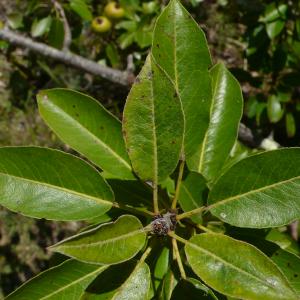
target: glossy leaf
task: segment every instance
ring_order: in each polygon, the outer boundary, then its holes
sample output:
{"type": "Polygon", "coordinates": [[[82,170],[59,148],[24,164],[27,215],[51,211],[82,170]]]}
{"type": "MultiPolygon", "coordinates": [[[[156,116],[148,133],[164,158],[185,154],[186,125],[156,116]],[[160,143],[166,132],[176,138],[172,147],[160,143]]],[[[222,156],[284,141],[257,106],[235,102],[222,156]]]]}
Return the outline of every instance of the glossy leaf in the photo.
{"type": "Polygon", "coordinates": [[[75,91],[63,89],[42,90],[37,96],[40,114],[49,126],[64,142],[77,151],[85,156],[95,164],[104,170],[123,179],[134,179],[121,131],[121,123],[97,101],[90,97],[75,91]]]}
{"type": "Polygon", "coordinates": [[[161,284],[163,280],[163,279],[166,275],[169,267],[170,257],[170,249],[166,247],[163,247],[163,248],[159,254],[159,255],[155,264],[154,271],[153,270],[154,282],[154,286],[155,290],[157,290],[161,284]]]}
{"type": "Polygon", "coordinates": [[[50,30],[50,28],[52,20],[51,16],[49,16],[44,18],[40,20],[38,20],[36,19],[33,23],[31,29],[31,33],[32,37],[39,37],[43,35],[50,30]]]}
{"type": "Polygon", "coordinates": [[[274,262],[281,270],[288,280],[290,284],[299,296],[300,294],[300,258],[295,255],[285,251],[281,249],[279,249],[273,254],[271,258],[274,262]]]}
{"type": "Polygon", "coordinates": [[[59,151],[45,148],[31,147],[6,147],[0,149],[0,204],[11,210],[28,216],[53,220],[83,220],[98,216],[103,214],[111,208],[114,197],[110,188],[98,172],[98,171],[81,159],[69,154],[59,151]]]}
{"type": "Polygon", "coordinates": [[[159,295],[159,299],[164,300],[170,300],[174,289],[176,286],[178,282],[174,274],[170,268],[163,280],[162,287],[159,295]]]}
{"type": "Polygon", "coordinates": [[[123,126],[123,130],[126,142],[127,150],[135,172],[142,180],[150,180],[156,183],[162,182],[173,172],[177,165],[182,147],[183,131],[184,122],[181,104],[172,84],[167,75],[156,64],[151,55],[149,55],[128,96],[124,111],[123,126]]]}
{"type": "Polygon", "coordinates": [[[57,266],[49,269],[46,271],[41,273],[24,284],[5,299],[10,300],[37,300],[42,299],[57,300],[78,299],[84,291],[87,286],[93,281],[95,277],[106,269],[106,266],[98,266],[79,262],[75,260],[68,260],[57,266]]]}
{"type": "MultiPolygon", "coordinates": [[[[180,205],[184,212],[190,211],[200,207],[204,206],[208,191],[205,180],[201,174],[194,172],[190,172],[187,176],[182,182],[180,187],[180,191],[178,200],[180,205]]],[[[197,223],[202,223],[202,217],[201,213],[191,216],[191,220],[197,223]]]]}
{"type": "Polygon", "coordinates": [[[178,0],[172,0],[159,17],[154,30],[153,39],[152,51],[156,61],[172,80],[179,93],[182,102],[185,118],[185,133],[184,150],[186,159],[198,151],[203,139],[209,123],[211,96],[211,89],[210,78],[208,69],[211,65],[211,60],[209,51],[204,33],[178,0]]]}
{"type": "Polygon", "coordinates": [[[141,300],[148,299],[148,296],[150,288],[151,279],[149,267],[145,262],[136,264],[136,263],[131,261],[119,265],[111,266],[96,278],[92,284],[87,289],[80,299],[83,300],[95,300],[124,299],[141,300]]]}
{"type": "Polygon", "coordinates": [[[208,200],[211,212],[224,222],[240,227],[264,228],[281,226],[300,218],[300,148],[287,148],[278,150],[270,151],[251,156],[240,161],[223,174],[212,188],[208,200]]]}
{"type": "Polygon", "coordinates": [[[238,133],[239,123],[242,115],[243,107],[243,99],[240,85],[224,65],[220,63],[213,67],[210,72],[212,80],[212,88],[213,92],[209,126],[207,130],[202,144],[198,152],[188,161],[189,168],[202,174],[210,182],[214,180],[218,176],[236,141],[238,133]]]}
{"type": "Polygon", "coordinates": [[[261,252],[253,246],[244,242],[238,241],[221,234],[202,234],[193,236],[186,244],[185,249],[188,261],[195,273],[207,284],[216,290],[226,295],[237,298],[261,300],[289,300],[298,299],[285,277],[271,260],[261,252]]]}
{"type": "Polygon", "coordinates": [[[114,264],[123,262],[133,257],[141,250],[145,243],[146,238],[146,234],[141,223],[136,217],[129,215],[123,215],[116,220],[116,222],[103,224],[97,227],[66,239],[51,247],[53,251],[58,252],[77,259],[84,262],[99,264],[114,264]]]}

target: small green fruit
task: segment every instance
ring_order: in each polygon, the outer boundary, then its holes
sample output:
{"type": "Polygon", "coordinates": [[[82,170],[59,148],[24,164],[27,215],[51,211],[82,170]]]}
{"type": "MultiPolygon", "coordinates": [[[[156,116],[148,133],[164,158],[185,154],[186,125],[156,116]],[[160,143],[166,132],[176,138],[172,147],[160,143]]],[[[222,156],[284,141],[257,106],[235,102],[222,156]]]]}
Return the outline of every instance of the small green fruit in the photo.
{"type": "Polygon", "coordinates": [[[114,2],[109,2],[105,7],[104,9],[105,15],[109,17],[110,18],[115,19],[119,19],[123,17],[125,13],[125,11],[118,3],[114,2]]]}
{"type": "Polygon", "coordinates": [[[108,32],[111,28],[112,26],[111,22],[107,17],[103,16],[99,16],[95,18],[94,18],[92,22],[92,26],[93,30],[97,32],[102,33],[108,32]]]}
{"type": "Polygon", "coordinates": [[[157,3],[154,1],[149,1],[151,2],[146,2],[142,4],[142,10],[144,14],[151,14],[155,13],[155,12],[157,8],[157,3]]]}

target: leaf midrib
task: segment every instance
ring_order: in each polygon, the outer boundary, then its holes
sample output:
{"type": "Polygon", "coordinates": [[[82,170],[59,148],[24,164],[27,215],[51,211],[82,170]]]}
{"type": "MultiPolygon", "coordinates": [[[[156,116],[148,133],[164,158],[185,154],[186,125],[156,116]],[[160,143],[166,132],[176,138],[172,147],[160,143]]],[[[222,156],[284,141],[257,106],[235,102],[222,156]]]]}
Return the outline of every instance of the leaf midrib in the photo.
{"type": "Polygon", "coordinates": [[[33,184],[38,184],[42,186],[45,186],[50,188],[59,190],[64,192],[69,193],[73,195],[79,196],[83,198],[87,198],[96,202],[112,206],[113,204],[113,202],[99,198],[89,195],[85,194],[72,190],[67,189],[62,187],[39,181],[35,181],[27,178],[17,176],[1,172],[0,171],[0,175],[4,175],[5,177],[9,177],[17,179],[22,181],[29,182],[33,184]]]}
{"type": "Polygon", "coordinates": [[[77,284],[79,282],[84,280],[89,277],[94,276],[92,275],[96,274],[103,269],[105,269],[109,266],[101,266],[94,271],[74,281],[72,281],[72,283],[66,285],[60,288],[54,292],[44,297],[40,298],[42,300],[47,299],[53,296],[54,295],[59,293],[64,290],[69,288],[73,285],[77,284]]]}
{"type": "Polygon", "coordinates": [[[76,248],[94,247],[97,246],[104,244],[113,243],[120,240],[137,235],[140,233],[144,232],[144,228],[139,228],[141,229],[135,230],[133,231],[120,236],[111,238],[106,240],[103,240],[87,244],[86,243],[77,245],[64,245],[64,243],[71,242],[73,241],[71,240],[66,240],[61,242],[61,244],[57,244],[56,246],[53,246],[53,249],[57,248],[57,249],[76,248]]]}
{"type": "Polygon", "coordinates": [[[236,270],[246,275],[246,276],[254,278],[257,281],[272,288],[273,290],[277,291],[275,286],[272,285],[267,282],[266,282],[252,274],[236,266],[220,257],[213,253],[201,247],[200,246],[190,242],[191,241],[186,241],[186,245],[188,245],[193,248],[202,252],[210,256],[223,263],[231,268],[236,270]]]}
{"type": "Polygon", "coordinates": [[[248,196],[252,194],[256,193],[269,189],[279,186],[283,184],[291,182],[295,180],[300,179],[300,176],[296,176],[289,179],[282,181],[256,189],[249,191],[245,193],[236,195],[219,201],[208,206],[206,210],[210,210],[228,203],[228,202],[240,200],[240,198],[248,196]]]}
{"type": "MultiPolygon", "coordinates": [[[[52,102],[48,100],[47,104],[51,106],[51,105],[68,119],[74,124],[78,127],[84,132],[92,138],[92,140],[96,141],[101,147],[105,149],[121,163],[122,163],[131,173],[132,169],[129,163],[125,160],[116,152],[108,145],[104,143],[101,139],[90,131],[79,122],[57,105],[56,105],[52,102]]],[[[47,122],[50,127],[52,128],[52,126],[47,122]]],[[[61,135],[57,133],[56,133],[59,137],[61,135]]]]}

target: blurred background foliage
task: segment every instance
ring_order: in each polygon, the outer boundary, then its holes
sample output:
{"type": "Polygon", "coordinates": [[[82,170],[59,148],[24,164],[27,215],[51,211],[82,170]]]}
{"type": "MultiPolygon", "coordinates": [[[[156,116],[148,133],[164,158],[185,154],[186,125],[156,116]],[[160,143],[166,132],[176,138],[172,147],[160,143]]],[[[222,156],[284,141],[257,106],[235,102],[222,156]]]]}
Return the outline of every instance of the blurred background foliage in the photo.
{"type": "MultiPolygon", "coordinates": [[[[296,0],[183,0],[184,4],[205,32],[214,61],[223,60],[240,82],[244,93],[245,103],[243,121],[255,134],[266,137],[272,134],[275,140],[284,146],[300,146],[300,1],[296,0]]],[[[49,131],[38,115],[35,99],[37,90],[54,87],[67,87],[82,91],[96,98],[109,109],[120,117],[128,89],[70,67],[0,40],[0,145],[37,145],[68,149],[49,131]]],[[[128,55],[132,57],[134,70],[136,74],[142,65],[151,44],[151,37],[156,18],[167,1],[120,0],[117,7],[124,10],[119,16],[107,10],[108,1],[94,0],[59,0],[68,21],[72,36],[70,50],[75,53],[104,65],[123,70],[127,69],[128,55]],[[98,17],[104,18],[107,27],[98,29],[97,24],[103,26],[102,21],[96,22],[98,17]]],[[[47,246],[77,230],[80,224],[70,223],[59,224],[42,220],[35,221],[4,210],[0,208],[0,296],[8,293],[34,274],[47,267],[52,263],[46,250],[47,246]]],[[[60,12],[51,0],[11,0],[0,2],[0,26],[7,25],[10,29],[61,50],[65,39],[64,24],[60,12]]]]}

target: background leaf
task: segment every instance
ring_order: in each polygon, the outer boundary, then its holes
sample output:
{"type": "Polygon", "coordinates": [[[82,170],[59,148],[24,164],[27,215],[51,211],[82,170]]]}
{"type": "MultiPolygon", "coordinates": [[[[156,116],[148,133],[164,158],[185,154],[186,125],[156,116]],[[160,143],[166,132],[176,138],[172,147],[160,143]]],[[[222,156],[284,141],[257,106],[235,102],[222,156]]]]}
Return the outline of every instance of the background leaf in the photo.
{"type": "Polygon", "coordinates": [[[50,28],[52,20],[51,15],[40,20],[35,19],[35,20],[32,25],[31,29],[31,33],[32,37],[39,37],[43,35],[50,30],[50,28]]]}
{"type": "Polygon", "coordinates": [[[40,114],[52,130],[66,143],[74,149],[84,155],[95,164],[104,170],[122,179],[134,179],[122,135],[120,121],[109,112],[100,104],[92,98],[81,93],[65,89],[54,89],[50,90],[45,90],[41,92],[37,96],[40,114]]]}
{"type": "MultiPolygon", "coordinates": [[[[182,182],[180,187],[180,191],[178,200],[180,205],[184,212],[190,211],[197,208],[201,207],[205,205],[205,201],[207,197],[208,191],[205,180],[201,174],[194,172],[190,172],[187,176],[182,182]]],[[[202,214],[201,213],[191,216],[191,220],[196,223],[202,223],[202,214]]]]}
{"type": "Polygon", "coordinates": [[[112,191],[108,185],[97,171],[83,160],[69,154],[59,151],[45,148],[31,147],[6,147],[0,149],[0,204],[12,210],[28,216],[53,220],[83,220],[98,216],[103,214],[111,208],[114,197],[112,191]]]}
{"type": "Polygon", "coordinates": [[[85,262],[99,264],[114,264],[123,262],[135,256],[145,244],[146,234],[141,223],[136,217],[129,215],[123,215],[116,220],[116,222],[103,224],[97,227],[66,239],[51,247],[53,251],[61,253],[85,262]]]}
{"type": "Polygon", "coordinates": [[[270,151],[251,156],[240,161],[223,174],[212,188],[208,200],[210,207],[210,211],[221,220],[234,226],[258,228],[275,227],[287,224],[295,220],[300,218],[300,148],[287,148],[278,150],[270,151]]]}
{"type": "Polygon", "coordinates": [[[74,299],[78,299],[84,291],[87,286],[93,281],[96,276],[107,268],[106,266],[98,266],[79,262],[71,259],[66,261],[59,265],[41,273],[27,282],[7,297],[6,300],[24,300],[28,299],[33,300],[44,299],[55,300],[74,299]]]}
{"type": "Polygon", "coordinates": [[[212,100],[209,126],[207,130],[202,144],[199,150],[188,162],[189,168],[202,174],[210,182],[214,180],[218,176],[236,141],[238,132],[239,124],[243,110],[243,99],[240,85],[224,65],[220,63],[213,67],[210,72],[212,80],[212,89],[213,93],[212,100]]]}
{"type": "Polygon", "coordinates": [[[131,299],[138,299],[136,300],[148,299],[148,295],[150,287],[151,280],[149,266],[144,262],[138,265],[135,261],[131,261],[118,265],[111,266],[97,277],[91,285],[87,289],[81,298],[81,300],[88,300],[131,299]]]}
{"type": "Polygon", "coordinates": [[[172,83],[167,76],[156,64],[150,54],[128,96],[124,111],[123,126],[123,130],[126,142],[127,150],[136,174],[143,180],[150,180],[156,183],[164,181],[175,169],[179,159],[180,152],[182,147],[183,131],[183,115],[180,102],[172,83]]]}
{"type": "Polygon", "coordinates": [[[186,244],[185,249],[188,261],[195,273],[207,284],[216,290],[228,296],[245,299],[267,300],[282,299],[286,300],[299,299],[290,286],[287,280],[273,262],[261,252],[253,246],[244,242],[238,241],[224,235],[218,234],[200,234],[192,237],[186,244]]]}
{"type": "Polygon", "coordinates": [[[197,24],[181,4],[176,0],[172,0],[159,17],[154,30],[153,39],[152,52],[157,62],[173,81],[179,93],[182,102],[185,118],[185,133],[184,148],[186,159],[198,151],[203,139],[209,123],[209,119],[211,98],[211,91],[210,78],[208,69],[211,65],[211,59],[205,36],[197,24]]]}
{"type": "Polygon", "coordinates": [[[279,249],[273,254],[271,258],[274,262],[281,270],[288,280],[290,284],[294,289],[297,293],[299,296],[300,294],[300,258],[293,254],[288,252],[281,249],[279,249]]]}
{"type": "Polygon", "coordinates": [[[85,0],[70,0],[70,5],[71,9],[79,15],[83,20],[87,21],[91,21],[93,17],[89,7],[86,2],[85,0]]]}
{"type": "Polygon", "coordinates": [[[202,300],[208,299],[206,300],[218,300],[218,299],[210,289],[198,280],[193,278],[188,278],[185,280],[181,280],[176,286],[172,294],[172,300],[176,300],[176,299],[180,300],[182,299],[197,300],[201,299],[202,300]]]}

